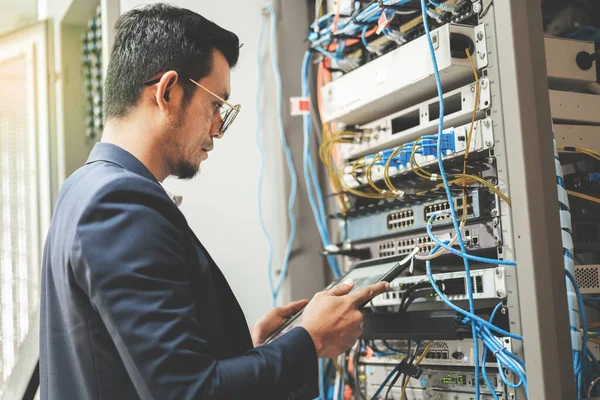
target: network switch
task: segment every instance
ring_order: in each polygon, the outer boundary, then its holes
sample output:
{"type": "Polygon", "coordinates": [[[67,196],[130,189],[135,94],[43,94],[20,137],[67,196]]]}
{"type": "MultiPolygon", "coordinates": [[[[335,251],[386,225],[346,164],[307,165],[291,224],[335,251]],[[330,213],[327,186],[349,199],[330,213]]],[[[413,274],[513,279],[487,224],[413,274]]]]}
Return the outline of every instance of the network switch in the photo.
{"type": "MultiPolygon", "coordinates": [[[[428,353],[423,359],[421,363],[422,366],[431,366],[437,368],[454,367],[470,367],[474,366],[474,348],[472,339],[466,339],[462,340],[444,340],[434,341],[428,353]]],[[[408,351],[407,341],[400,341],[390,340],[386,342],[389,347],[389,350],[381,340],[375,340],[376,349],[387,352],[383,355],[376,353],[370,357],[362,356],[359,361],[361,364],[370,365],[384,365],[397,364],[408,351]],[[392,354],[397,351],[399,354],[392,354]]],[[[512,351],[512,339],[508,338],[497,338],[508,351],[512,351]]],[[[493,355],[489,351],[486,360],[486,367],[495,367],[497,364],[493,355]]],[[[483,349],[483,344],[479,340],[479,349],[483,349]]],[[[416,353],[419,357],[424,351],[420,350],[416,353]]],[[[414,351],[414,344],[412,348],[414,351]]]]}
{"type": "MultiPolygon", "coordinates": [[[[363,136],[359,143],[340,146],[340,155],[342,159],[353,159],[415,140],[424,135],[429,135],[438,132],[440,106],[438,96],[424,102],[363,125],[359,127],[362,131],[370,133],[363,136]]],[[[470,123],[473,113],[476,97],[476,85],[472,83],[463,87],[447,93],[444,96],[445,115],[444,120],[444,129],[470,123]]],[[[478,111],[478,119],[485,116],[485,111],[491,107],[491,97],[488,79],[484,78],[480,81],[480,94],[477,107],[478,111]]]]}
{"type": "MultiPolygon", "coordinates": [[[[347,124],[362,124],[376,117],[382,116],[400,108],[410,106],[433,96],[436,89],[431,60],[426,37],[422,36],[362,66],[324,86],[321,90],[323,102],[323,122],[335,121],[347,124]]],[[[487,65],[487,50],[485,40],[478,40],[477,36],[483,37],[485,30],[483,25],[475,27],[451,24],[446,24],[431,32],[443,86],[455,88],[468,83],[473,77],[471,66],[466,56],[452,54],[457,42],[470,47],[472,45],[477,56],[473,58],[479,70],[487,65]]]]}
{"type": "MultiPolygon", "coordinates": [[[[354,244],[354,247],[359,250],[368,250],[371,255],[375,258],[380,258],[401,255],[407,255],[418,245],[427,244],[420,249],[419,255],[426,255],[436,246],[431,243],[427,233],[420,234],[408,233],[409,234],[396,235],[389,238],[367,242],[354,244]]],[[[492,221],[486,221],[486,222],[467,224],[464,231],[464,241],[468,252],[472,253],[478,251],[495,248],[501,244],[499,240],[499,224],[492,221]]],[[[439,238],[450,238],[454,237],[454,228],[446,228],[440,229],[438,228],[433,231],[439,238]]]]}
{"type": "MultiPolygon", "coordinates": [[[[383,237],[399,232],[409,232],[424,229],[431,214],[448,211],[451,207],[448,201],[443,199],[404,207],[377,211],[369,214],[348,217],[345,223],[345,235],[344,240],[351,241],[358,241],[383,237]]],[[[491,214],[492,196],[485,190],[476,189],[468,193],[465,204],[462,195],[455,196],[453,200],[458,217],[462,217],[464,211],[468,221],[487,217],[491,214]]],[[[436,226],[447,225],[452,221],[444,215],[439,215],[436,219],[436,226]]]]}
{"type": "MultiPolygon", "coordinates": [[[[471,279],[473,290],[473,299],[477,300],[484,299],[500,299],[506,297],[507,291],[505,276],[505,272],[503,267],[498,267],[479,270],[471,271],[471,279]]],[[[427,276],[409,276],[394,279],[391,283],[391,287],[389,291],[372,299],[372,304],[377,307],[390,306],[399,306],[402,302],[403,294],[413,286],[417,284],[430,282],[427,276]]],[[[434,278],[441,291],[452,301],[468,300],[467,291],[466,273],[463,271],[447,273],[434,274],[434,278]]],[[[428,293],[427,297],[419,297],[412,303],[416,305],[420,303],[433,302],[441,302],[441,299],[433,293],[428,293]]]]}
{"type": "MultiPolygon", "coordinates": [[[[415,389],[435,389],[447,391],[466,392],[474,392],[475,378],[471,369],[451,369],[429,368],[423,368],[423,371],[419,379],[411,379],[406,388],[415,389]]],[[[394,368],[398,361],[385,365],[359,364],[359,376],[364,375],[366,383],[371,386],[376,386],[380,385],[394,368]]],[[[495,393],[503,393],[506,388],[499,373],[490,373],[488,378],[493,388],[495,393]]],[[[482,393],[491,393],[482,377],[480,377],[480,387],[482,393]]]]}
{"type": "MultiPolygon", "coordinates": [[[[461,126],[448,128],[443,131],[442,156],[443,160],[450,160],[464,155],[466,147],[466,139],[471,125],[470,123],[461,126]]],[[[487,152],[493,148],[494,143],[493,125],[491,119],[487,118],[475,122],[473,130],[469,153],[471,155],[482,152],[487,152]]],[[[406,142],[404,138],[399,145],[403,145],[405,150],[397,152],[388,166],[388,176],[391,178],[412,172],[410,161],[413,142],[406,142]]],[[[344,168],[343,178],[346,185],[352,188],[357,188],[368,184],[365,168],[357,169],[349,161],[344,168]]],[[[414,154],[414,163],[419,166],[425,167],[437,164],[437,153],[435,147],[428,146],[426,149],[422,149],[414,154]]],[[[370,168],[372,180],[376,182],[384,178],[386,161],[392,156],[393,148],[379,154],[381,161],[374,163],[370,168]]],[[[377,154],[372,154],[366,157],[367,162],[377,154]]],[[[395,139],[386,144],[396,143],[395,139]]],[[[437,140],[431,142],[436,144],[437,140]]]]}

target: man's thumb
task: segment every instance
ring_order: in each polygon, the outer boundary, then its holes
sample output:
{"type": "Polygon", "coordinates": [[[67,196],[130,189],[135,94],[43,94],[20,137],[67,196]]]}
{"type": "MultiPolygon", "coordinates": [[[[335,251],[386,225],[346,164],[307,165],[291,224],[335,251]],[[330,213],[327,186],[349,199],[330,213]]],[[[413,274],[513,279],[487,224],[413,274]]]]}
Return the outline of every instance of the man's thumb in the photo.
{"type": "Polygon", "coordinates": [[[334,296],[342,296],[348,294],[353,289],[354,285],[353,281],[349,279],[335,286],[329,290],[329,293],[334,296]]]}

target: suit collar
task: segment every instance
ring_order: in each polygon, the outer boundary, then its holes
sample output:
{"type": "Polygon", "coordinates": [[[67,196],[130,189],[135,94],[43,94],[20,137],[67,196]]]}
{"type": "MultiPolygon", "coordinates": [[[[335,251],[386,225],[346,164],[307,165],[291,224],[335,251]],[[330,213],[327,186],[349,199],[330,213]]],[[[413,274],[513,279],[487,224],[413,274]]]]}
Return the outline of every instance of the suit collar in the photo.
{"type": "Polygon", "coordinates": [[[95,144],[86,163],[87,164],[93,163],[99,161],[104,161],[116,164],[134,173],[142,176],[153,181],[158,182],[152,173],[147,169],[145,165],[129,152],[116,145],[110,143],[100,142],[95,144]]]}

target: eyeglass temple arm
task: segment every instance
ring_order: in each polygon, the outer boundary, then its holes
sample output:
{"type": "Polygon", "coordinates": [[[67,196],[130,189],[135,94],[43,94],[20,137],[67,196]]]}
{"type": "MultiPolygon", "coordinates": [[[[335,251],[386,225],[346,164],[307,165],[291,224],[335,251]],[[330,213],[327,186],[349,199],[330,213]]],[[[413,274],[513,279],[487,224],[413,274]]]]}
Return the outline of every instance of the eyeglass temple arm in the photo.
{"type": "Polygon", "coordinates": [[[238,106],[236,106],[223,99],[223,98],[213,92],[197,82],[190,78],[188,78],[190,81],[199,87],[203,89],[209,93],[214,96],[219,100],[226,104],[228,106],[233,109],[238,109],[238,106]]]}

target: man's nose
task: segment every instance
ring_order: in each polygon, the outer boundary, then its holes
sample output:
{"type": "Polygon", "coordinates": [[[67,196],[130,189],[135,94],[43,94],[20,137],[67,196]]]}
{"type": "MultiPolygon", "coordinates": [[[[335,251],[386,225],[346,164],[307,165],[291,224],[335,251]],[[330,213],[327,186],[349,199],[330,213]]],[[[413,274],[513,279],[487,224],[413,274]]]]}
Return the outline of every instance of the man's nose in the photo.
{"type": "Polygon", "coordinates": [[[223,136],[221,129],[223,122],[222,118],[220,114],[221,113],[216,113],[215,119],[214,117],[213,120],[211,127],[211,137],[218,139],[222,138],[223,136]]]}

